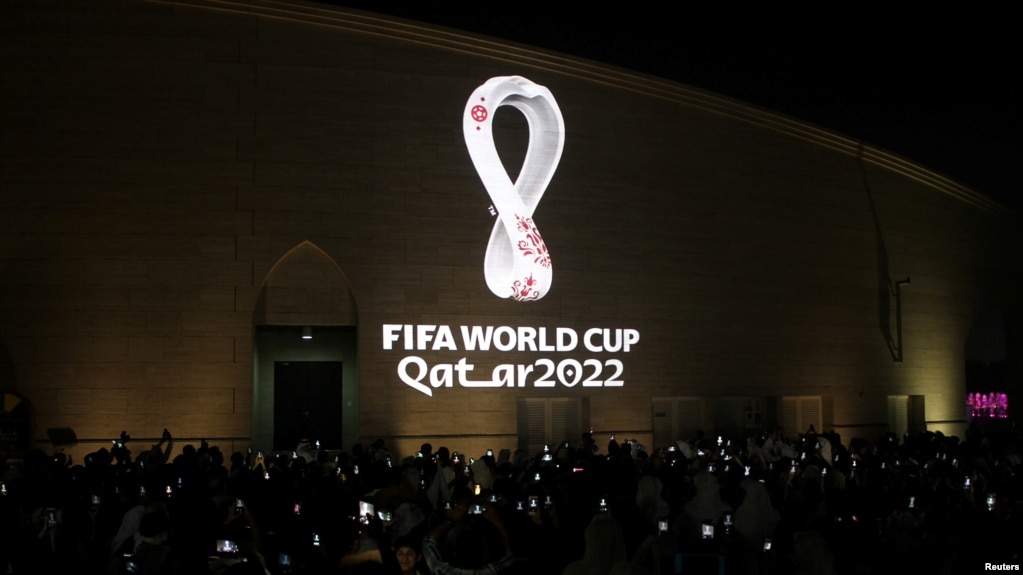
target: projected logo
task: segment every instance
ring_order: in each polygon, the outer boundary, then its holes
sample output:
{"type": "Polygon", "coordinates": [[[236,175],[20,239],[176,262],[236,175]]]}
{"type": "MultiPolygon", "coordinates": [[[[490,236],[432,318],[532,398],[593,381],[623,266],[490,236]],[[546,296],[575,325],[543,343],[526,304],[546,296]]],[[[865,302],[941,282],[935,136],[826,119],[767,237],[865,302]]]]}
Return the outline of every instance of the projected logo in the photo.
{"type": "Polygon", "coordinates": [[[520,76],[493,77],[474,91],[466,104],[463,120],[463,131],[466,145],[475,168],[496,209],[498,217],[491,232],[484,261],[484,273],[488,288],[498,297],[526,301],[538,300],[544,297],[551,287],[553,275],[551,256],[533,218],[534,212],[557,168],[564,145],[564,124],[562,115],[552,94],[548,89],[520,76]],[[522,167],[516,180],[512,182],[499,157],[492,130],[494,114],[501,106],[510,106],[520,111],[526,118],[529,130],[529,142],[522,167]]]}
{"type": "MultiPolygon", "coordinates": [[[[438,389],[461,388],[483,390],[534,388],[621,388],[625,386],[625,358],[640,342],[640,330],[613,326],[547,325],[509,325],[418,323],[399,319],[382,325],[381,344],[384,357],[393,358],[396,377],[408,387],[430,398],[438,389]]],[[[549,291],[552,283],[552,260],[533,215],[557,168],[564,145],[564,124],[560,109],[548,89],[519,76],[493,77],[475,90],[464,107],[463,134],[472,161],[493,204],[492,214],[497,215],[487,246],[484,269],[487,286],[497,297],[525,301],[541,300],[549,291]],[[496,110],[507,105],[522,113],[528,124],[529,142],[519,174],[513,183],[499,156],[494,140],[493,121],[496,110]]]]}

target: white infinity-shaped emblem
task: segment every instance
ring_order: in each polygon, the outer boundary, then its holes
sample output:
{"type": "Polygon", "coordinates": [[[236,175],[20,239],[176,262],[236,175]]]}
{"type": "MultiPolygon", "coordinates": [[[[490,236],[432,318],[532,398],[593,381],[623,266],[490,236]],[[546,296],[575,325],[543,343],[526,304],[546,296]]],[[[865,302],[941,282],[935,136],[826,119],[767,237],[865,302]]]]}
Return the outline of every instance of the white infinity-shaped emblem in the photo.
{"type": "Polygon", "coordinates": [[[474,91],[466,104],[463,120],[464,139],[472,161],[498,213],[489,241],[484,262],[485,278],[489,289],[499,297],[523,301],[538,300],[546,295],[551,286],[553,274],[550,254],[533,219],[533,214],[559,163],[564,144],[564,120],[553,96],[547,88],[520,76],[493,77],[474,91]],[[502,106],[513,106],[525,116],[529,130],[529,143],[523,164],[516,181],[512,182],[500,159],[495,145],[492,124],[495,111],[502,106]]]}

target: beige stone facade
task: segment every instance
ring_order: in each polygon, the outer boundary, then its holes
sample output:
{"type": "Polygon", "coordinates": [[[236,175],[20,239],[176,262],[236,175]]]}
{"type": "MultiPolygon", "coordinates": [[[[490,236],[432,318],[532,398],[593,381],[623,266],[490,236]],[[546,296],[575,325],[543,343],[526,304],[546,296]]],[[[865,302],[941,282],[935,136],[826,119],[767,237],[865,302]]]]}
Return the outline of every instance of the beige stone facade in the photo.
{"type": "MultiPolygon", "coordinates": [[[[741,432],[785,423],[787,407],[810,405],[825,428],[867,436],[890,426],[890,398],[911,398],[917,426],[958,433],[964,422],[964,342],[976,318],[990,308],[1021,325],[1021,217],[919,165],[806,124],[666,81],[479,38],[299,2],[131,1],[64,2],[6,2],[0,11],[0,388],[32,403],[34,440],[44,448],[47,428],[71,427],[82,451],[94,449],[126,429],[138,438],[156,438],[166,426],[183,440],[205,438],[231,449],[274,442],[275,363],[341,362],[341,391],[311,396],[340,426],[343,447],[380,437],[405,456],[426,440],[471,452],[518,445],[527,406],[556,411],[564,398],[579,417],[572,425],[650,442],[695,425],[741,432]],[[553,284],[544,299],[521,303],[493,295],[484,281],[483,261],[496,216],[464,143],[461,121],[468,96],[488,78],[521,75],[551,90],[564,117],[564,153],[534,215],[553,260],[553,284]],[[568,327],[580,338],[572,350],[470,351],[460,327],[509,327],[518,337],[568,327]],[[528,369],[512,386],[468,388],[457,379],[426,394],[402,381],[398,367],[412,355],[432,369],[466,360],[480,382],[528,369]],[[455,346],[406,350],[402,338],[385,350],[388,325],[450,326],[455,346]],[[583,338],[592,329],[633,330],[640,338],[627,353],[587,350],[583,338]],[[284,340],[312,327],[314,342],[304,349],[284,340]],[[535,385],[549,361],[554,387],[535,385]],[[670,431],[658,430],[656,418],[674,418],[670,431]]],[[[531,135],[520,114],[510,107],[494,110],[499,149],[507,165],[519,165],[531,135]]],[[[1021,346],[1009,338],[1009,365],[1019,363],[1021,346]]]]}

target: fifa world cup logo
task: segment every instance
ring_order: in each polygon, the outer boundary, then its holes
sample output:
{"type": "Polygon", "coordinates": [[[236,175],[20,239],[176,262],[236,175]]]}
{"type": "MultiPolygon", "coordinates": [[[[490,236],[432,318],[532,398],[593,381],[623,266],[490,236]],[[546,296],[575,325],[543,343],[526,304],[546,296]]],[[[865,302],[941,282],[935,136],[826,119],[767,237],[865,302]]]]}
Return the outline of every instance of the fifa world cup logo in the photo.
{"type": "Polygon", "coordinates": [[[530,302],[543,298],[551,288],[553,274],[551,256],[533,218],[534,212],[557,168],[564,145],[564,121],[555,99],[548,89],[520,76],[493,77],[474,90],[466,105],[463,118],[463,132],[468,152],[498,215],[491,232],[484,261],[484,274],[489,289],[498,297],[530,302]],[[492,130],[494,113],[500,106],[510,106],[521,112],[527,120],[529,131],[529,143],[522,167],[516,181],[512,182],[498,155],[492,130]]]}

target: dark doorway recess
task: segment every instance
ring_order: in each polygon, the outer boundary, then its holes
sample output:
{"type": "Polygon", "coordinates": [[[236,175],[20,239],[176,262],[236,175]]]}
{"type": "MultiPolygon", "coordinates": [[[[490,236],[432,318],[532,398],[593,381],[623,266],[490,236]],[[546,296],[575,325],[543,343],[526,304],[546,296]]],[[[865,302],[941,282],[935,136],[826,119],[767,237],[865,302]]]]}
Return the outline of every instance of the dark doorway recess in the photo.
{"type": "Polygon", "coordinates": [[[342,362],[333,361],[274,362],[274,450],[293,450],[300,439],[306,438],[314,442],[319,440],[326,449],[339,449],[342,445],[342,362]]]}

